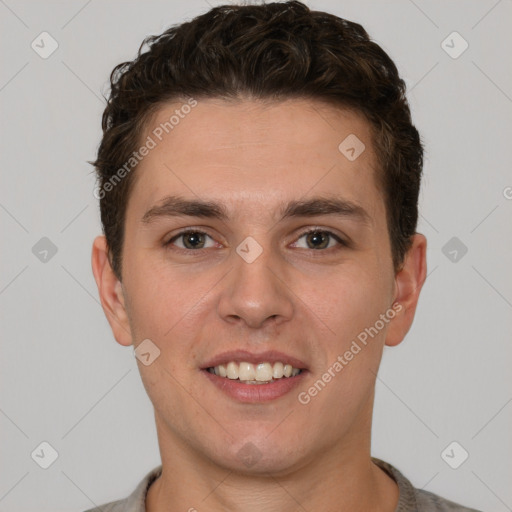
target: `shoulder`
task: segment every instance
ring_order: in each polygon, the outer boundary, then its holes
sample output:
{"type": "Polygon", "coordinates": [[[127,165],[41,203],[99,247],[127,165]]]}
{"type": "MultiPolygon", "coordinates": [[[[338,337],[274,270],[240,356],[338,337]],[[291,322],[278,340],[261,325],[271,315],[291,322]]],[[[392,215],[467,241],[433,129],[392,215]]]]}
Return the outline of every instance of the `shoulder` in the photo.
{"type": "Polygon", "coordinates": [[[145,502],[147,492],[150,486],[160,475],[163,467],[161,465],[149,471],[139,483],[133,492],[126,498],[110,502],[85,511],[86,512],[145,512],[145,502]]]}
{"type": "Polygon", "coordinates": [[[128,505],[128,498],[119,500],[102,505],[96,508],[86,510],[85,512],[126,512],[129,510],[128,505]]]}
{"type": "Polygon", "coordinates": [[[467,507],[446,499],[427,491],[415,489],[416,495],[416,499],[418,506],[418,510],[421,512],[461,512],[480,512],[475,509],[467,507]]]}
{"type": "Polygon", "coordinates": [[[475,509],[470,508],[446,499],[427,491],[415,488],[409,480],[397,469],[390,464],[379,459],[372,458],[373,462],[378,466],[385,471],[396,481],[399,488],[399,501],[395,512],[404,512],[408,511],[423,512],[481,512],[475,509]]]}

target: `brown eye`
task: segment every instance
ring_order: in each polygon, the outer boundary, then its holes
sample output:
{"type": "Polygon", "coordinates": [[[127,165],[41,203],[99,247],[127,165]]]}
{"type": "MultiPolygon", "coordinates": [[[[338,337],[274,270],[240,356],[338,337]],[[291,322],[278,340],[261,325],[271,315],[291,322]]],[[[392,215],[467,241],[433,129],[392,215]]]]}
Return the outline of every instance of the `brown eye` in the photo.
{"type": "Polygon", "coordinates": [[[204,242],[204,237],[202,233],[196,232],[189,232],[183,235],[182,234],[184,245],[187,249],[192,249],[203,248],[204,242]]]}
{"type": "MultiPolygon", "coordinates": [[[[180,249],[189,250],[198,250],[206,248],[207,239],[211,239],[213,241],[209,235],[201,231],[193,230],[188,230],[180,233],[175,236],[165,243],[165,246],[169,246],[174,245],[180,249]],[[181,242],[179,243],[176,241],[180,241],[181,238],[181,242]]],[[[213,245],[208,246],[212,247],[213,245]]]]}
{"type": "Polygon", "coordinates": [[[329,243],[329,235],[324,234],[326,232],[317,231],[306,234],[306,239],[309,246],[313,249],[322,249],[327,247],[329,243]]]}
{"type": "Polygon", "coordinates": [[[336,245],[341,246],[339,245],[345,246],[346,244],[342,239],[333,233],[329,231],[316,229],[305,232],[299,238],[299,240],[304,238],[306,242],[306,245],[297,245],[301,248],[317,250],[328,249],[335,247],[336,245]]]}

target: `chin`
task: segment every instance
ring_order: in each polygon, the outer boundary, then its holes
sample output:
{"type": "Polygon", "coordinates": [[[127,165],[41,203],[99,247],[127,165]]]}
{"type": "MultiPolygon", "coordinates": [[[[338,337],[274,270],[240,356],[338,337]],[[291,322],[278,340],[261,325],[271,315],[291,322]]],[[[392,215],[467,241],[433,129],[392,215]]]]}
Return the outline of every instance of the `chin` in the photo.
{"type": "Polygon", "coordinates": [[[293,442],[291,436],[278,436],[274,430],[275,439],[270,439],[273,431],[268,431],[260,436],[250,435],[220,446],[218,452],[212,455],[212,460],[217,464],[239,474],[268,476],[272,475],[277,476],[291,472],[301,464],[304,443],[293,442]],[[300,445],[300,451],[296,448],[300,445]]]}

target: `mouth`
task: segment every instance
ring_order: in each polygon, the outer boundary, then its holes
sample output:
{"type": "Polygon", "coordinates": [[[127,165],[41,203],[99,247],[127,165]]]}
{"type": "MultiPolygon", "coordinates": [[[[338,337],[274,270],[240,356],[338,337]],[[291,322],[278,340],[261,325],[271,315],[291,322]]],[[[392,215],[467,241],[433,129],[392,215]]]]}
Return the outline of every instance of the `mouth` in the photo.
{"type": "Polygon", "coordinates": [[[235,400],[248,403],[253,403],[271,400],[281,397],[297,386],[308,372],[305,364],[298,359],[279,352],[272,351],[259,354],[253,354],[246,351],[237,351],[222,354],[207,362],[201,369],[203,374],[220,390],[235,400]]]}

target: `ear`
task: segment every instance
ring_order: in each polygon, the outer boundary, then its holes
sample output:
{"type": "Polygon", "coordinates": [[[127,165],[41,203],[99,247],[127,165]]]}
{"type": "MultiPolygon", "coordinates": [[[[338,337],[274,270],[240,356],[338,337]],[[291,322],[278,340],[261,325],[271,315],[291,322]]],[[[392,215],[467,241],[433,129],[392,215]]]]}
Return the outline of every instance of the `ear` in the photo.
{"type": "Polygon", "coordinates": [[[396,273],[395,280],[395,299],[393,308],[396,312],[395,316],[391,321],[388,327],[385,344],[389,346],[393,346],[397,345],[402,341],[412,325],[420,292],[426,278],[426,252],[427,242],[425,236],[421,234],[415,234],[410,248],[406,254],[401,269],[396,273]]]}
{"type": "Polygon", "coordinates": [[[98,289],[102,307],[113,332],[114,336],[118,343],[124,346],[128,346],[132,344],[132,339],[128,316],[126,310],[122,284],[116,276],[110,264],[106,239],[104,236],[97,236],[93,242],[91,262],[94,276],[98,289]]]}

